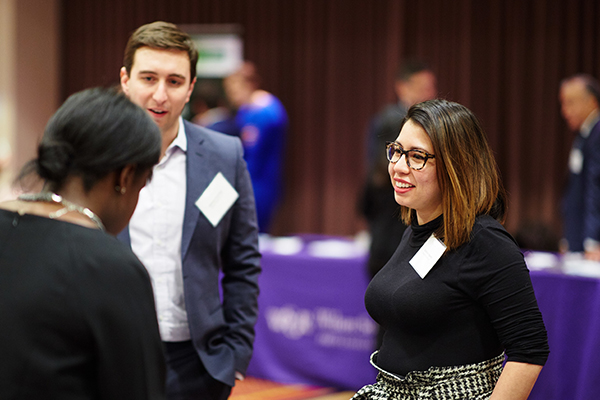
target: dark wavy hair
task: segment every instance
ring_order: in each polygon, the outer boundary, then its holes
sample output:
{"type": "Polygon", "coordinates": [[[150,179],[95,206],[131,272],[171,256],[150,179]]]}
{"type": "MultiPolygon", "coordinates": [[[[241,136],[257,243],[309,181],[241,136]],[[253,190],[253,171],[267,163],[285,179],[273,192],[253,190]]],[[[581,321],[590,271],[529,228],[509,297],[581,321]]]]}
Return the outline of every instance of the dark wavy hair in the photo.
{"type": "MultiPolygon", "coordinates": [[[[416,104],[410,108],[402,124],[410,120],[422,127],[431,140],[435,156],[437,177],[442,195],[442,205],[444,222],[437,235],[449,249],[455,249],[469,240],[476,216],[487,214],[503,223],[506,212],[506,195],[499,174],[497,165],[483,129],[477,117],[465,106],[441,99],[435,99],[416,104]]],[[[410,225],[413,211],[403,206],[401,211],[404,222],[410,225]]]]}
{"type": "Polygon", "coordinates": [[[59,191],[68,177],[77,175],[82,178],[85,190],[89,191],[99,179],[130,164],[134,165],[138,175],[154,166],[159,160],[161,148],[161,135],[159,129],[145,111],[133,103],[124,95],[113,89],[92,88],[76,93],[69,97],[50,119],[37,149],[37,157],[24,166],[19,176],[19,181],[33,172],[44,181],[46,190],[59,191]]]}

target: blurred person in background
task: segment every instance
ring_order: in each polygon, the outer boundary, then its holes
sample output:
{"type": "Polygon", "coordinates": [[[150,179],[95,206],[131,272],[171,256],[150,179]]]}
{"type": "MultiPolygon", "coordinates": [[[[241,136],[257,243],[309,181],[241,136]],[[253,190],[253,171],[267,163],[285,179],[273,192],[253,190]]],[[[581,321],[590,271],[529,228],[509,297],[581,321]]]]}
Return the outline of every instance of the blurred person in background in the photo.
{"type": "Polygon", "coordinates": [[[190,101],[191,111],[193,115],[191,122],[215,131],[227,134],[233,136],[239,136],[240,132],[235,119],[235,113],[227,104],[225,96],[220,83],[216,80],[210,79],[203,79],[196,82],[190,101]]]}
{"type": "MultiPolygon", "coordinates": [[[[437,78],[426,62],[412,58],[407,58],[399,67],[396,73],[393,89],[397,97],[397,101],[384,107],[370,122],[367,138],[367,156],[368,166],[370,170],[382,160],[381,149],[386,142],[393,141],[398,135],[400,126],[409,108],[414,104],[435,98],[437,94],[437,78]]],[[[387,170],[387,160],[385,164],[387,170]]]]}
{"type": "Polygon", "coordinates": [[[0,363],[0,398],[4,400],[17,399],[164,399],[165,364],[155,311],[151,283],[145,268],[129,249],[113,236],[125,227],[135,208],[140,190],[151,176],[152,168],[159,160],[161,143],[160,132],[146,113],[122,95],[103,89],[91,89],[70,96],[49,121],[37,151],[37,158],[25,166],[21,174],[21,180],[33,173],[45,182],[41,193],[21,195],[17,200],[0,203],[0,363]]]}
{"type": "Polygon", "coordinates": [[[600,86],[598,80],[588,75],[579,74],[564,79],[561,83],[559,96],[562,114],[570,130],[576,133],[571,150],[569,160],[569,177],[563,200],[563,240],[561,245],[562,251],[577,252],[585,252],[585,258],[600,261],[600,115],[599,111],[600,97],[600,86]]]}
{"type": "MultiPolygon", "coordinates": [[[[367,269],[370,279],[385,265],[396,249],[406,228],[399,215],[399,206],[393,198],[393,189],[389,186],[388,161],[382,149],[387,141],[393,141],[398,135],[402,121],[409,107],[416,103],[434,98],[437,92],[435,76],[426,64],[418,60],[410,59],[403,63],[397,72],[394,88],[398,101],[385,107],[371,122],[367,138],[369,151],[368,162],[368,174],[359,199],[359,210],[366,219],[371,239],[367,269]]],[[[376,340],[375,348],[379,348],[383,332],[380,327],[376,340]]]]}
{"type": "Polygon", "coordinates": [[[386,146],[390,179],[396,201],[402,206],[401,215],[408,227],[399,246],[389,261],[371,281],[365,294],[367,312],[385,329],[382,345],[371,357],[371,362],[379,371],[376,383],[361,388],[352,399],[361,400],[371,399],[432,398],[439,400],[473,399],[522,400],[527,398],[549,354],[546,330],[537,303],[526,264],[517,244],[501,224],[506,212],[505,194],[493,155],[481,126],[476,117],[465,106],[443,100],[430,100],[410,107],[397,139],[386,146]],[[505,352],[508,357],[504,368],[505,352]]]}
{"type": "Polygon", "coordinates": [[[191,37],[172,23],[157,21],[140,27],[129,37],[120,74],[122,91],[149,114],[161,131],[162,143],[161,161],[153,170],[153,179],[140,193],[140,200],[127,229],[118,237],[129,244],[147,269],[153,282],[161,337],[165,346],[167,363],[167,399],[186,399],[221,400],[228,398],[236,379],[243,379],[252,354],[258,309],[258,278],[260,271],[260,254],[258,248],[258,230],[252,187],[239,138],[218,133],[183,120],[181,114],[194,88],[198,52],[191,37]]]}
{"type": "Polygon", "coordinates": [[[246,60],[237,71],[226,78],[224,84],[227,96],[232,105],[238,109],[236,117],[244,150],[244,157],[247,163],[252,181],[256,203],[259,228],[261,232],[269,232],[273,216],[279,203],[281,192],[285,143],[288,125],[288,117],[284,107],[277,97],[267,91],[260,89],[260,77],[254,64],[246,60]]]}

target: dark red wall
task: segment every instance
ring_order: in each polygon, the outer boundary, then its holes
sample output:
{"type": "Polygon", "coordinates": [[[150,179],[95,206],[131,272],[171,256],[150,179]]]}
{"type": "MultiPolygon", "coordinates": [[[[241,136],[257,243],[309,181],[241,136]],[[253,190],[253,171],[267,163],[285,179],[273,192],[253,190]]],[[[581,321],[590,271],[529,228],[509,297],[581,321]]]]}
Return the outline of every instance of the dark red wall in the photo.
{"type": "Polygon", "coordinates": [[[510,211],[507,226],[513,233],[521,222],[530,219],[543,222],[558,232],[560,228],[559,204],[571,139],[560,116],[557,95],[559,82],[563,77],[580,71],[600,77],[600,5],[594,0],[527,1],[517,0],[431,0],[409,1],[385,0],[128,0],[64,0],[62,6],[63,33],[62,92],[64,96],[87,87],[117,83],[123,48],[130,33],[139,25],[159,19],[181,24],[236,23],[243,27],[245,57],[255,62],[262,73],[265,88],[280,97],[289,112],[291,123],[286,162],[285,198],[277,218],[275,234],[304,232],[352,234],[365,226],[356,212],[356,199],[364,174],[364,146],[367,123],[372,114],[394,98],[391,87],[394,70],[402,58],[411,55],[426,59],[438,75],[440,96],[466,104],[480,117],[487,131],[509,193],[510,211]]]}

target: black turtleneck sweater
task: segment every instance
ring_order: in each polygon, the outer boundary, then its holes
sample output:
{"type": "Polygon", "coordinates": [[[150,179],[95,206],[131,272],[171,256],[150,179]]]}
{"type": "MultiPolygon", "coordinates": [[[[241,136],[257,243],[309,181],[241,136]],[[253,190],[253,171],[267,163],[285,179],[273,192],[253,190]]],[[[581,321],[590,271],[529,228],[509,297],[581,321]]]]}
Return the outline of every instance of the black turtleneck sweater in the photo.
{"type": "Polygon", "coordinates": [[[370,283],[365,294],[366,307],[371,316],[386,330],[377,360],[377,366],[401,376],[415,370],[426,370],[432,366],[441,367],[476,363],[495,357],[505,350],[509,361],[544,365],[549,353],[546,330],[534,294],[528,270],[517,244],[500,223],[489,216],[477,217],[469,242],[452,251],[447,251],[422,280],[408,262],[443,221],[443,215],[430,222],[420,226],[415,223],[408,228],[397,250],[389,261],[370,283]]]}

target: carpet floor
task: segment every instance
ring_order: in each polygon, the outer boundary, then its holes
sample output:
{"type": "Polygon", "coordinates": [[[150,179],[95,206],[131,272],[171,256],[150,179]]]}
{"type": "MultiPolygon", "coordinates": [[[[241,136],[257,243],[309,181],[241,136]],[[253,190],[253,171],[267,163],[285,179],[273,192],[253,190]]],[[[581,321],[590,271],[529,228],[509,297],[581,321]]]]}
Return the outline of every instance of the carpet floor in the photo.
{"type": "Polygon", "coordinates": [[[291,385],[278,383],[251,377],[247,377],[244,381],[237,382],[228,400],[348,400],[353,396],[354,392],[340,392],[330,388],[326,388],[295,384],[291,385]]]}

